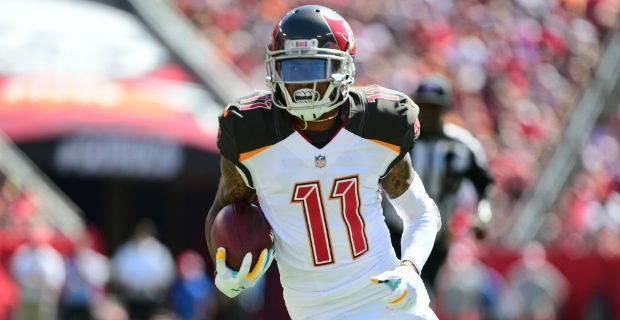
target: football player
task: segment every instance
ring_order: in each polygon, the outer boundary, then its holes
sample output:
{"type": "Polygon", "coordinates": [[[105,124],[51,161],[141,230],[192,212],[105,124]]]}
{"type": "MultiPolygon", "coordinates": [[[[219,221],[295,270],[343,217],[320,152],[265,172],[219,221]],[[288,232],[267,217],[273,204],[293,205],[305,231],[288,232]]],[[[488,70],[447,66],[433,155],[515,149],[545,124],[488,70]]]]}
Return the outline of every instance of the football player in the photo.
{"type": "Polygon", "coordinates": [[[226,205],[236,201],[250,201],[256,197],[274,232],[274,247],[262,251],[256,266],[250,267],[251,255],[247,256],[239,270],[232,270],[225,265],[226,249],[208,246],[216,265],[215,283],[220,291],[232,298],[254,285],[276,258],[286,306],[292,319],[437,319],[429,305],[429,297],[420,273],[430,253],[441,222],[438,210],[411,164],[409,153],[419,132],[418,107],[407,95],[377,85],[354,87],[356,43],[350,26],[337,12],[323,6],[309,5],[296,8],[285,14],[275,28],[267,49],[266,66],[268,90],[258,91],[228,105],[219,119],[218,147],[221,153],[221,178],[215,199],[206,219],[205,231],[208,240],[215,215],[226,205]],[[381,206],[382,194],[386,194],[404,223],[402,239],[402,259],[398,258],[392,246],[381,206]]]}

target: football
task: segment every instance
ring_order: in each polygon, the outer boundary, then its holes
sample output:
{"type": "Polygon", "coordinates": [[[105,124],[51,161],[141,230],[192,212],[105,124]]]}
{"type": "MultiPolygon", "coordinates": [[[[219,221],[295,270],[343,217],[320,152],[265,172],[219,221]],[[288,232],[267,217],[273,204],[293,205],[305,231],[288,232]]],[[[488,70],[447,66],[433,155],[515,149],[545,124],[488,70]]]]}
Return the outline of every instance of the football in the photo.
{"type": "Polygon", "coordinates": [[[271,228],[262,211],[259,207],[253,204],[244,202],[236,202],[226,206],[219,212],[214,221],[211,230],[211,241],[214,249],[221,247],[226,248],[226,263],[232,270],[239,270],[243,259],[246,253],[252,252],[252,267],[255,265],[262,250],[266,248],[269,249],[273,246],[273,239],[271,228]]]}

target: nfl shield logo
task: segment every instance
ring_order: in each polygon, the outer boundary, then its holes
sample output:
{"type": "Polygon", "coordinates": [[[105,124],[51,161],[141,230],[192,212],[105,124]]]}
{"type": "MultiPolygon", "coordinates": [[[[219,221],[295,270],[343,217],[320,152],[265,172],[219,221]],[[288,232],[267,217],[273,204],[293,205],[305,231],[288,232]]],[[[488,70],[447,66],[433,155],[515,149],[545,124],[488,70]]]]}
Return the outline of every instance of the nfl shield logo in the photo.
{"type": "Polygon", "coordinates": [[[319,156],[315,156],[315,165],[317,168],[321,168],[325,167],[326,163],[326,157],[323,155],[317,155],[319,156]]]}

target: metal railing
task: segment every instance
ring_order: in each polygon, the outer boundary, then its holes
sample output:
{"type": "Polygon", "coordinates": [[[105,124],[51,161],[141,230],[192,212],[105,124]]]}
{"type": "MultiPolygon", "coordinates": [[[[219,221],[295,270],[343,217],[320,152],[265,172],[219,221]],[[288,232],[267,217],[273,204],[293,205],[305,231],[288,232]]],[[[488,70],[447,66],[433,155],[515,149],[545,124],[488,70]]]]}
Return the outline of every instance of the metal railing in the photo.
{"type": "Polygon", "coordinates": [[[143,21],[168,48],[171,52],[185,64],[214,95],[216,100],[222,104],[218,107],[223,109],[225,104],[251,92],[248,82],[239,70],[233,65],[227,65],[221,61],[215,48],[203,33],[192,24],[187,17],[182,14],[168,0],[128,0],[135,12],[143,21]]]}
{"type": "Polygon", "coordinates": [[[551,151],[548,160],[540,169],[540,174],[535,184],[521,199],[516,205],[514,210],[515,218],[512,228],[506,239],[509,244],[515,246],[537,237],[549,211],[556,204],[561,193],[578,166],[583,148],[589,135],[599,118],[618,106],[620,101],[620,26],[617,27],[611,32],[602,56],[590,82],[577,103],[571,116],[561,135],[561,139],[551,151]]]}
{"type": "Polygon", "coordinates": [[[20,191],[29,192],[33,197],[35,207],[38,213],[47,221],[62,233],[71,238],[78,236],[83,232],[84,226],[83,216],[79,208],[38,169],[4,134],[0,132],[0,170],[20,191]]]}

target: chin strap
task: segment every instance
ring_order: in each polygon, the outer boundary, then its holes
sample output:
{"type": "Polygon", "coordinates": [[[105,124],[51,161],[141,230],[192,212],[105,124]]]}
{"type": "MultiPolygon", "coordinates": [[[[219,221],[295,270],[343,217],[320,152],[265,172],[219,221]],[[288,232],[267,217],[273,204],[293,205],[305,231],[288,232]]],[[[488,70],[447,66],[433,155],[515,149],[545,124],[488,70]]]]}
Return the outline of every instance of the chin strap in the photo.
{"type": "MultiPolygon", "coordinates": [[[[337,108],[335,113],[332,115],[324,119],[318,119],[311,122],[319,123],[324,122],[331,120],[335,118],[339,115],[340,109],[341,108],[337,108]]],[[[303,122],[304,120],[304,126],[302,129],[300,126],[300,130],[304,131],[307,130],[308,126],[308,121],[302,119],[303,122]]]]}

